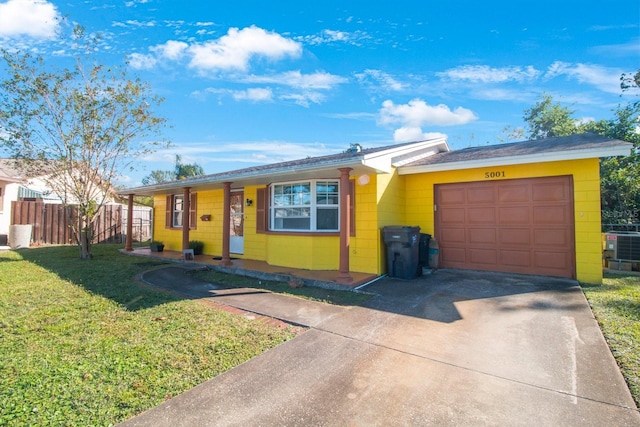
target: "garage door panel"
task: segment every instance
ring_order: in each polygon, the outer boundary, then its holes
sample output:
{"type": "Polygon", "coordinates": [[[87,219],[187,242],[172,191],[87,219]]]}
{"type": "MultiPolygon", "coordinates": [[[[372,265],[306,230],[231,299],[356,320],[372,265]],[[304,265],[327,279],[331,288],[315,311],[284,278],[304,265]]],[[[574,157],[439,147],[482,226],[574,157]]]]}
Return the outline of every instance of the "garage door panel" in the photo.
{"type": "Polygon", "coordinates": [[[441,258],[441,262],[449,264],[453,267],[462,267],[467,264],[466,251],[464,248],[448,248],[446,249],[442,249],[440,253],[441,258]]]}
{"type": "Polygon", "coordinates": [[[530,190],[529,186],[522,184],[512,184],[510,185],[500,185],[498,190],[499,198],[500,203],[510,202],[527,202],[531,199],[530,190]]]}
{"type": "Polygon", "coordinates": [[[467,190],[467,203],[474,204],[487,204],[494,205],[496,202],[496,194],[495,189],[491,186],[487,186],[477,185],[467,190]]]}
{"type": "Polygon", "coordinates": [[[452,224],[463,225],[466,221],[466,210],[463,208],[441,208],[442,224],[446,226],[452,224]]]}
{"type": "Polygon", "coordinates": [[[495,268],[496,264],[497,266],[498,255],[496,250],[486,249],[472,249],[474,248],[468,250],[469,257],[469,262],[477,268],[488,267],[495,268]]]}
{"type": "Polygon", "coordinates": [[[531,268],[531,254],[529,250],[500,250],[500,264],[511,267],[527,268],[531,268]]]}
{"type": "Polygon", "coordinates": [[[534,253],[535,267],[543,270],[552,271],[550,270],[562,271],[569,260],[570,254],[563,252],[535,251],[534,253]]]}
{"type": "Polygon", "coordinates": [[[527,247],[531,246],[532,241],[531,234],[531,230],[528,228],[501,228],[498,232],[499,239],[498,241],[501,245],[510,247],[519,246],[523,246],[527,247]]]}
{"type": "Polygon", "coordinates": [[[452,188],[448,189],[443,189],[440,195],[440,203],[445,204],[449,204],[464,203],[465,201],[466,192],[464,188],[452,188]]]}
{"type": "Polygon", "coordinates": [[[469,183],[448,184],[436,186],[436,232],[442,256],[441,261],[443,267],[465,268],[520,273],[549,275],[575,278],[575,238],[573,208],[573,184],[570,176],[538,178],[469,183]]]}
{"type": "Polygon", "coordinates": [[[533,231],[534,243],[537,247],[542,247],[548,249],[564,248],[567,252],[571,247],[571,235],[567,230],[561,229],[544,229],[538,228],[533,231]]]}
{"type": "Polygon", "coordinates": [[[460,245],[464,245],[466,242],[466,230],[459,228],[442,228],[440,232],[441,236],[441,239],[447,241],[451,245],[457,244],[460,245]]]}
{"type": "Polygon", "coordinates": [[[531,220],[530,215],[530,208],[527,204],[526,206],[522,206],[502,207],[499,208],[499,218],[500,224],[529,224],[531,220]]]}
{"type": "Polygon", "coordinates": [[[497,242],[497,230],[494,228],[468,228],[467,231],[468,239],[468,243],[472,245],[477,244],[483,245],[484,244],[488,244],[495,245],[497,242]]]}
{"type": "Polygon", "coordinates": [[[496,224],[497,220],[496,211],[496,207],[470,207],[467,209],[466,222],[468,224],[496,224]]]}
{"type": "Polygon", "coordinates": [[[549,179],[549,181],[545,183],[536,183],[532,185],[532,200],[535,202],[555,201],[562,202],[571,198],[571,187],[561,180],[553,179],[549,179]]]}
{"type": "Polygon", "coordinates": [[[533,206],[533,223],[537,225],[541,225],[545,224],[550,225],[552,224],[564,226],[570,221],[570,206],[558,206],[556,205],[552,206],[547,205],[543,206],[533,206]]]}

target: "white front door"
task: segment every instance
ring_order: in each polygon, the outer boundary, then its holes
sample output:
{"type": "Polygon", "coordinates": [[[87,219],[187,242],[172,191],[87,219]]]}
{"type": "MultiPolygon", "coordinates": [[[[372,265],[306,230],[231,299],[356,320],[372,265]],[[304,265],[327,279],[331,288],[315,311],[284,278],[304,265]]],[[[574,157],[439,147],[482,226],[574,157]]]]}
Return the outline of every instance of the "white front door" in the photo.
{"type": "Polygon", "coordinates": [[[230,231],[230,253],[239,254],[243,254],[244,250],[244,214],[243,210],[244,204],[244,191],[239,191],[237,192],[232,192],[230,196],[230,225],[229,223],[230,231]]]}

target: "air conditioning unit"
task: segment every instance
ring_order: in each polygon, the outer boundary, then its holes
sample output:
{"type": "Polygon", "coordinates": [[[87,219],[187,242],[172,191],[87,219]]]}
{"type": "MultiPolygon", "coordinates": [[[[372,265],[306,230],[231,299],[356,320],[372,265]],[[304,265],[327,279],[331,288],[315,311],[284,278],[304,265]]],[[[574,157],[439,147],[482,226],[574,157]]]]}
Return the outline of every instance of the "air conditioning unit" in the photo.
{"type": "Polygon", "coordinates": [[[633,261],[635,262],[640,261],[640,232],[612,232],[610,233],[606,233],[606,249],[613,251],[613,259],[624,261],[633,261]]]}

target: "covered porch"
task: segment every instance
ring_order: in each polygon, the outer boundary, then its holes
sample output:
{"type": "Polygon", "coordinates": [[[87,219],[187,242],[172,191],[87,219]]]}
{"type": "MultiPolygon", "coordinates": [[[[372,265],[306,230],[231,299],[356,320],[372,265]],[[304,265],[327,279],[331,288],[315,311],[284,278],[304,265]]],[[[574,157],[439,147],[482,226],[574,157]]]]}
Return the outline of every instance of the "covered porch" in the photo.
{"type": "Polygon", "coordinates": [[[257,279],[287,282],[297,279],[307,286],[315,286],[329,289],[352,290],[377,279],[376,275],[364,273],[350,272],[352,281],[345,283],[338,280],[338,272],[333,270],[309,270],[270,265],[263,261],[236,258],[232,258],[232,265],[226,265],[222,261],[222,257],[207,255],[196,255],[193,261],[184,261],[182,252],[174,251],[152,252],[149,247],[138,247],[131,250],[121,250],[124,254],[174,262],[189,263],[213,269],[221,272],[249,277],[257,279]]]}

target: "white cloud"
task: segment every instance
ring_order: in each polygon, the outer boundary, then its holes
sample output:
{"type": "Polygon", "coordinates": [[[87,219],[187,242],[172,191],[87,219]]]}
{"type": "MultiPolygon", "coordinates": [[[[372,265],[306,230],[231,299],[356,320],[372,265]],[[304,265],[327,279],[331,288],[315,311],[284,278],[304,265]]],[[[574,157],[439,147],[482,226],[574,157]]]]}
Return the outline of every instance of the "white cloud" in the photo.
{"type": "Polygon", "coordinates": [[[135,27],[155,27],[157,22],[153,21],[144,21],[132,20],[128,20],[124,22],[126,23],[124,24],[135,27]]]}
{"type": "Polygon", "coordinates": [[[443,71],[445,72],[436,73],[439,77],[455,81],[465,81],[487,83],[500,83],[510,81],[514,81],[521,82],[536,79],[541,73],[532,66],[522,67],[517,66],[509,67],[496,68],[485,65],[466,65],[443,71]]]}
{"type": "Polygon", "coordinates": [[[636,37],[625,43],[608,45],[604,45],[593,47],[591,50],[596,53],[601,54],[605,54],[609,56],[613,55],[620,56],[629,56],[637,59],[638,53],[640,50],[640,37],[636,37]]]}
{"type": "MultiPolygon", "coordinates": [[[[211,169],[223,170],[227,171],[241,166],[242,163],[259,164],[273,163],[329,154],[330,150],[325,144],[317,143],[305,144],[274,140],[265,140],[263,141],[252,141],[216,144],[197,142],[181,142],[174,147],[164,150],[158,150],[144,158],[145,162],[173,162],[176,154],[180,154],[185,162],[196,162],[202,165],[208,173],[213,173],[211,169]],[[239,164],[232,167],[228,166],[231,162],[239,164]],[[215,163],[219,166],[208,167],[215,163]]],[[[335,148],[334,153],[341,152],[335,148]]]]}
{"type": "Polygon", "coordinates": [[[233,91],[233,98],[237,100],[247,100],[255,102],[269,102],[273,100],[273,93],[271,89],[265,88],[250,88],[243,91],[233,91]]]}
{"type": "Polygon", "coordinates": [[[404,142],[424,140],[444,136],[443,134],[431,132],[424,133],[421,128],[426,125],[445,126],[460,125],[468,123],[478,118],[472,111],[461,107],[451,110],[448,106],[441,104],[434,106],[429,105],[420,99],[413,99],[406,104],[398,105],[394,104],[391,100],[384,101],[379,112],[378,123],[382,125],[391,125],[398,124],[401,126],[394,131],[394,141],[399,142],[404,142]]]}
{"type": "Polygon", "coordinates": [[[553,78],[563,75],[576,80],[580,83],[591,85],[605,92],[612,93],[620,93],[620,76],[624,71],[619,69],[600,66],[598,65],[577,63],[575,64],[559,61],[555,61],[549,68],[544,77],[553,78]]]}
{"type": "Polygon", "coordinates": [[[10,37],[25,36],[42,39],[47,39],[55,37],[59,24],[60,17],[56,8],[53,4],[44,0],[9,0],[8,2],[0,3],[0,37],[10,37]]]}
{"type": "Polygon", "coordinates": [[[439,132],[423,132],[420,127],[402,127],[395,130],[394,133],[394,142],[402,143],[403,142],[410,142],[427,140],[439,138],[448,136],[447,135],[439,132]]]}
{"type": "Polygon", "coordinates": [[[305,92],[293,94],[287,94],[280,96],[280,99],[288,100],[292,100],[297,104],[304,107],[309,107],[311,103],[320,104],[326,97],[321,93],[313,91],[305,91],[305,92]]]}
{"type": "Polygon", "coordinates": [[[449,126],[466,124],[479,118],[470,110],[459,106],[452,111],[448,106],[441,104],[434,106],[429,105],[422,100],[417,98],[410,101],[406,104],[398,105],[394,104],[391,100],[384,101],[379,116],[379,123],[384,125],[389,124],[400,124],[404,127],[420,127],[424,125],[449,126]]]}
{"type": "Polygon", "coordinates": [[[286,57],[299,57],[303,51],[300,44],[273,32],[269,32],[255,26],[242,29],[230,28],[227,34],[216,40],[190,46],[189,51],[191,56],[190,66],[202,71],[215,70],[233,70],[246,71],[251,60],[257,57],[261,57],[276,60],[286,57]]]}
{"type": "Polygon", "coordinates": [[[316,45],[340,42],[353,45],[358,45],[360,41],[369,37],[367,34],[361,31],[351,32],[346,32],[342,31],[325,29],[320,34],[301,37],[297,37],[296,40],[312,45],[316,45]]]}
{"type": "Polygon", "coordinates": [[[291,71],[275,75],[263,76],[257,76],[253,75],[246,78],[245,81],[252,83],[267,83],[276,84],[303,89],[331,89],[338,84],[344,83],[348,80],[342,77],[324,72],[319,72],[308,74],[303,74],[299,71],[291,71]]]}
{"type": "Polygon", "coordinates": [[[165,43],[151,47],[150,50],[155,53],[160,57],[165,58],[169,60],[176,61],[180,60],[184,55],[189,46],[187,43],[176,41],[170,40],[165,43]]]}
{"type": "Polygon", "coordinates": [[[152,55],[136,53],[131,53],[128,58],[129,65],[135,69],[153,69],[157,64],[157,59],[152,55]]]}
{"type": "Polygon", "coordinates": [[[378,87],[387,91],[401,91],[407,86],[397,80],[389,74],[379,70],[368,69],[363,72],[355,74],[355,76],[360,83],[378,87]]]}

